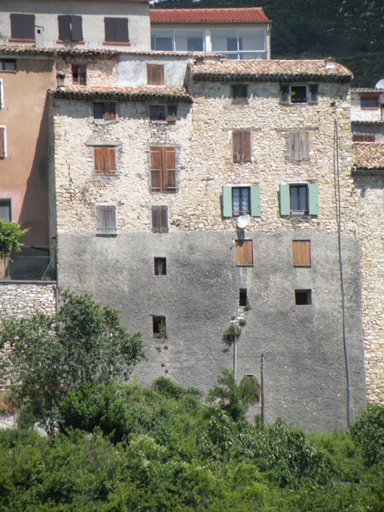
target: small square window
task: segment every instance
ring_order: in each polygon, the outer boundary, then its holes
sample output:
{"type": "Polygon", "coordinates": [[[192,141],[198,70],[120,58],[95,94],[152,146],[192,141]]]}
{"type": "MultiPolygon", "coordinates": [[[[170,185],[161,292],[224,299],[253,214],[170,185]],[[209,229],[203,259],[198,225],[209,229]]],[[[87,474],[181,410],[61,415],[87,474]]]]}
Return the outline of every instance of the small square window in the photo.
{"type": "Polygon", "coordinates": [[[253,266],[253,240],[235,240],[235,254],[236,266],[253,266]]]}
{"type": "Polygon", "coordinates": [[[155,275],[159,276],[160,275],[165,275],[167,274],[166,263],[166,258],[162,258],[156,257],[158,258],[154,258],[154,271],[155,275]]]}
{"type": "Polygon", "coordinates": [[[247,294],[247,289],[240,289],[239,292],[239,306],[243,307],[247,305],[248,301],[247,294]]]}
{"type": "Polygon", "coordinates": [[[248,85],[246,84],[232,84],[231,87],[232,104],[247,104],[248,102],[248,85]]]}
{"type": "Polygon", "coordinates": [[[280,104],[318,104],[318,84],[300,85],[283,84],[280,84],[280,104]]]}
{"type": "Polygon", "coordinates": [[[116,205],[96,205],[96,234],[99,235],[109,236],[117,234],[116,205]]]}
{"type": "Polygon", "coordinates": [[[295,304],[298,305],[311,305],[312,303],[312,296],[310,288],[309,290],[295,290],[295,304]]]}
{"type": "Polygon", "coordinates": [[[15,60],[7,59],[0,59],[0,71],[15,71],[16,69],[16,62],[15,60]]]}
{"type": "Polygon", "coordinates": [[[310,240],[292,240],[293,261],[293,265],[298,267],[301,266],[306,267],[311,266],[311,244],[310,240]]]}
{"type": "Polygon", "coordinates": [[[162,65],[147,64],[147,84],[150,85],[164,85],[164,66],[162,65]]]}
{"type": "Polygon", "coordinates": [[[74,64],[72,66],[72,83],[76,85],[86,85],[86,65],[74,64]]]}
{"type": "Polygon", "coordinates": [[[379,108],[379,97],[377,96],[373,96],[375,97],[362,97],[361,100],[361,109],[375,109],[379,108]]]}
{"type": "Polygon", "coordinates": [[[166,320],[165,316],[154,316],[152,317],[153,321],[153,338],[166,338],[166,320]]]}
{"type": "Polygon", "coordinates": [[[12,218],[11,211],[11,200],[9,199],[3,200],[5,199],[1,199],[0,202],[0,219],[4,220],[6,222],[11,222],[12,218]]]}
{"type": "Polygon", "coordinates": [[[116,104],[113,102],[95,102],[94,105],[94,118],[97,119],[111,120],[116,119],[116,104]]]}

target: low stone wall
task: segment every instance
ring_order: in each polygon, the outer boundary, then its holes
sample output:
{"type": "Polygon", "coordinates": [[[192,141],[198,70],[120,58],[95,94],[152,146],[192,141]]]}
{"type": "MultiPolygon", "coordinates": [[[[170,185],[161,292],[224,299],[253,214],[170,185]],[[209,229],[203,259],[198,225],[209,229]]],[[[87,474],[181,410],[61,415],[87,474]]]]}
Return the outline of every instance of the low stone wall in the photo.
{"type": "MultiPolygon", "coordinates": [[[[26,282],[4,281],[0,283],[0,316],[1,320],[12,318],[19,318],[32,315],[36,311],[42,312],[48,314],[54,314],[56,311],[56,301],[57,285],[53,282],[26,282]]],[[[4,381],[0,379],[0,391],[4,391],[11,383],[12,378],[8,378],[4,381]]],[[[0,359],[6,358],[10,349],[8,345],[0,355],[0,359]]]]}

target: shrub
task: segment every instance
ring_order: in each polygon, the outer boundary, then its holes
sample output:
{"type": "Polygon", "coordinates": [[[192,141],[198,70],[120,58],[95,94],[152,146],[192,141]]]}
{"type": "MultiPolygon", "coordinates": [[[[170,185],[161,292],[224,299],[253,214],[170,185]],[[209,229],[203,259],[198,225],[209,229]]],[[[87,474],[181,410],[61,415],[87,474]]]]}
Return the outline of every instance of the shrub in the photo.
{"type": "Polygon", "coordinates": [[[369,467],[380,462],[384,461],[384,407],[372,404],[368,404],[367,409],[361,413],[356,422],[350,427],[350,431],[352,438],[363,457],[365,464],[369,467]]]}

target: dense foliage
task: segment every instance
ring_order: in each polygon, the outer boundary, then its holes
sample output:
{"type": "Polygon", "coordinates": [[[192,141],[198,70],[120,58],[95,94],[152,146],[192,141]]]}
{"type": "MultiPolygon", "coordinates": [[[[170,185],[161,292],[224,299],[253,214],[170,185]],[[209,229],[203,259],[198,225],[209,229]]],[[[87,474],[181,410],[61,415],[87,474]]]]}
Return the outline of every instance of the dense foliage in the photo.
{"type": "Polygon", "coordinates": [[[44,438],[32,430],[0,430],[0,510],[6,512],[70,512],[177,511],[247,512],[255,510],[272,512],[329,511],[384,512],[384,465],[382,420],[384,413],[383,407],[368,407],[348,432],[336,432],[332,435],[319,433],[308,436],[279,420],[264,431],[240,418],[235,421],[220,405],[204,405],[196,389],[185,389],[162,377],[148,390],[136,385],[117,385],[110,382],[105,385],[87,384],[82,388],[63,397],[61,403],[63,433],[44,438]]]}
{"type": "Polygon", "coordinates": [[[9,256],[11,251],[20,252],[21,248],[23,244],[19,240],[23,235],[27,233],[29,228],[22,230],[19,224],[10,222],[0,219],[0,257],[4,258],[9,256]]]}
{"type": "Polygon", "coordinates": [[[225,0],[168,0],[154,5],[154,7],[163,8],[178,7],[183,8],[238,7],[262,6],[268,18],[273,21],[271,46],[273,58],[321,58],[332,56],[352,70],[355,78],[352,84],[356,87],[374,87],[378,80],[384,78],[383,64],[384,58],[384,3],[379,1],[357,0],[340,1],[332,0],[292,0],[288,2],[284,0],[225,0]]]}
{"type": "Polygon", "coordinates": [[[78,296],[64,290],[60,296],[62,304],[57,316],[37,313],[30,318],[4,320],[0,330],[0,349],[8,341],[12,348],[9,358],[1,358],[0,377],[4,380],[10,379],[17,371],[18,379],[12,387],[13,396],[17,405],[24,405],[24,410],[19,418],[28,424],[28,418],[55,421],[60,400],[68,393],[83,389],[85,393],[88,386],[104,384],[113,378],[127,377],[132,366],[144,358],[140,334],[129,334],[121,324],[118,312],[113,308],[95,303],[90,295],[78,296]]]}

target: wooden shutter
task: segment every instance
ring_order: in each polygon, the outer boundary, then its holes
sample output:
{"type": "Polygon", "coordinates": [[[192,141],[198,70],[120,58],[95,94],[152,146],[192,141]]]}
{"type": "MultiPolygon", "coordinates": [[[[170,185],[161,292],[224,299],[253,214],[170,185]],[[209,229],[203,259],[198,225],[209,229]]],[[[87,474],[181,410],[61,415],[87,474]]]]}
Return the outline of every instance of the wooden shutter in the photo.
{"type": "Polygon", "coordinates": [[[163,160],[162,155],[162,147],[150,147],[150,159],[151,181],[151,190],[156,191],[162,191],[162,183],[163,179],[162,174],[162,164],[163,160]]]}
{"type": "Polygon", "coordinates": [[[290,133],[289,140],[289,157],[291,160],[298,161],[309,160],[309,132],[296,132],[294,133],[290,133]]]}
{"type": "Polygon", "coordinates": [[[289,98],[289,87],[291,87],[287,84],[280,84],[280,103],[283,104],[288,104],[290,103],[289,98]]]}
{"type": "Polygon", "coordinates": [[[295,266],[311,266],[311,248],[309,240],[292,240],[293,264],[295,266]]]}
{"type": "Polygon", "coordinates": [[[116,33],[117,37],[116,42],[127,42],[129,41],[128,32],[128,19],[126,18],[117,18],[116,23],[116,33]]]}
{"type": "Polygon", "coordinates": [[[164,85],[164,67],[163,65],[159,65],[147,64],[147,83],[150,85],[164,85]]]}
{"type": "Polygon", "coordinates": [[[260,194],[260,186],[258,185],[254,185],[250,187],[251,205],[251,216],[254,217],[260,217],[261,215],[260,194]]]}
{"type": "Polygon", "coordinates": [[[71,35],[71,40],[74,41],[81,41],[83,40],[82,27],[82,18],[81,16],[77,16],[73,15],[75,16],[71,16],[71,30],[72,28],[71,35]]]}
{"type": "Polygon", "coordinates": [[[308,185],[309,207],[309,215],[318,215],[319,211],[318,196],[318,184],[316,183],[311,183],[308,185]]]}
{"type": "Polygon", "coordinates": [[[0,127],[0,158],[4,158],[6,153],[5,148],[5,129],[4,127],[0,127]]]}
{"type": "Polygon", "coordinates": [[[236,266],[253,266],[253,240],[235,240],[235,254],[236,266]]]}
{"type": "Polygon", "coordinates": [[[109,120],[115,119],[116,117],[116,104],[113,102],[107,102],[103,104],[103,115],[104,119],[109,120]]]}
{"type": "Polygon", "coordinates": [[[108,42],[117,42],[117,27],[116,18],[106,18],[108,17],[104,18],[105,28],[105,41],[108,42]]]}
{"type": "Polygon", "coordinates": [[[114,174],[116,169],[115,158],[115,147],[111,146],[105,146],[104,149],[104,170],[105,174],[114,174]]]}
{"type": "Polygon", "coordinates": [[[94,164],[95,170],[100,172],[104,172],[104,147],[102,146],[95,146],[94,149],[94,164]]]}
{"type": "Polygon", "coordinates": [[[166,170],[163,172],[164,178],[164,190],[169,191],[176,191],[176,162],[175,147],[164,147],[163,150],[163,168],[166,170]]]}
{"type": "Polygon", "coordinates": [[[239,132],[233,132],[232,134],[233,154],[233,162],[237,163],[242,161],[241,160],[241,133],[239,132]]]}
{"type": "Polygon", "coordinates": [[[11,14],[11,38],[16,39],[26,39],[35,40],[35,16],[31,14],[11,14]]]}
{"type": "Polygon", "coordinates": [[[289,185],[287,184],[283,184],[281,185],[280,186],[280,215],[282,216],[286,216],[290,215],[290,198],[289,185]]]}
{"type": "Polygon", "coordinates": [[[152,212],[152,232],[157,233],[163,233],[168,232],[168,206],[152,206],[151,210],[152,212]]]}
{"type": "Polygon", "coordinates": [[[241,146],[242,162],[250,162],[251,160],[251,133],[249,132],[241,132],[241,146]]]}
{"type": "Polygon", "coordinates": [[[117,234],[116,211],[116,205],[97,205],[96,208],[96,226],[97,234],[102,235],[113,235],[117,234]]]}
{"type": "Polygon", "coordinates": [[[58,15],[59,35],[59,40],[64,41],[70,41],[71,39],[71,29],[70,25],[71,21],[71,16],[67,15],[60,15],[59,17],[58,15]]]}
{"type": "Polygon", "coordinates": [[[308,104],[317,104],[318,102],[318,84],[310,84],[308,87],[309,91],[308,92],[308,104]]]}
{"type": "Polygon", "coordinates": [[[222,214],[224,218],[231,217],[232,217],[232,186],[228,185],[222,187],[222,214]]]}

